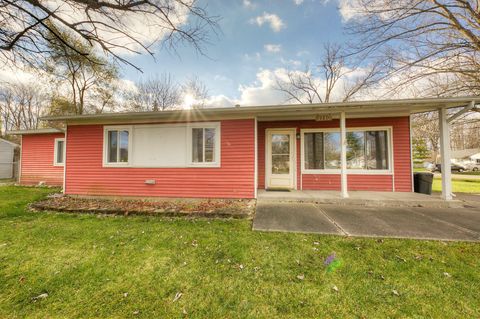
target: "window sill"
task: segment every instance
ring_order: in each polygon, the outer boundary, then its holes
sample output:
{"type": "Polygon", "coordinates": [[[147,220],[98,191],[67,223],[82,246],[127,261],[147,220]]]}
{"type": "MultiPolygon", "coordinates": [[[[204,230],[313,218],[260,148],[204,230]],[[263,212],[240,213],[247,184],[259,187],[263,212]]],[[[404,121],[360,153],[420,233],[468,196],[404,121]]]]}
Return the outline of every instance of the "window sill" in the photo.
{"type": "Polygon", "coordinates": [[[120,168],[131,167],[133,166],[128,163],[105,163],[104,162],[103,167],[108,168],[120,168]]]}
{"type": "Polygon", "coordinates": [[[64,167],[64,164],[54,163],[53,166],[56,167],[64,167]]]}
{"type": "MultiPolygon", "coordinates": [[[[393,172],[389,170],[348,170],[347,168],[347,175],[393,175],[393,172]]],[[[341,174],[341,170],[337,169],[329,169],[331,170],[325,169],[327,170],[302,170],[301,173],[305,175],[312,175],[316,174],[321,175],[326,175],[330,174],[335,175],[339,175],[341,174]]]]}
{"type": "Polygon", "coordinates": [[[187,166],[187,168],[218,168],[220,167],[220,163],[189,163],[187,166]]]}

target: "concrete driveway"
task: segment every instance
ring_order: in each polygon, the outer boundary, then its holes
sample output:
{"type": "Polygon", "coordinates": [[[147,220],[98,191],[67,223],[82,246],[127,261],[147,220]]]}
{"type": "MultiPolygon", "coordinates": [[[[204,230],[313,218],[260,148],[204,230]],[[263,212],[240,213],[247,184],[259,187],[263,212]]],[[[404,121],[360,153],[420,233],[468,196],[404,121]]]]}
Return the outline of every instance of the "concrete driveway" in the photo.
{"type": "Polygon", "coordinates": [[[474,208],[449,209],[429,208],[401,208],[325,205],[320,205],[312,203],[296,203],[266,202],[262,201],[258,203],[255,217],[253,223],[253,229],[263,231],[279,231],[326,234],[333,234],[347,236],[404,238],[467,241],[480,241],[480,209],[474,208]]]}

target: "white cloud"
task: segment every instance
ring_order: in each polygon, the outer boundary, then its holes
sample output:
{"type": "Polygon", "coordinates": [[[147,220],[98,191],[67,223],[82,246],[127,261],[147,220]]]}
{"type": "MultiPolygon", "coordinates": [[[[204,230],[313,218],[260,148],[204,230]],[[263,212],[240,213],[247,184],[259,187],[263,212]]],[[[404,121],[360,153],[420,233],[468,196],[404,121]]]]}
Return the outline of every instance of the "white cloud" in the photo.
{"type": "Polygon", "coordinates": [[[305,1],[303,0],[293,0],[294,4],[296,5],[300,5],[305,1]]]}
{"type": "Polygon", "coordinates": [[[250,0],[243,0],[243,6],[248,9],[254,9],[256,6],[257,5],[250,0]]]}
{"type": "Polygon", "coordinates": [[[302,62],[300,60],[288,59],[281,58],[280,61],[281,63],[285,65],[295,67],[293,68],[298,68],[298,67],[302,66],[302,62]]]}
{"type": "Polygon", "coordinates": [[[261,55],[259,52],[255,52],[257,53],[250,54],[246,53],[243,55],[243,59],[246,61],[260,61],[262,56],[261,55]]]}
{"type": "Polygon", "coordinates": [[[281,51],[281,45],[279,44],[266,44],[265,46],[264,44],[264,49],[268,52],[273,53],[277,53],[281,51]]]}
{"type": "Polygon", "coordinates": [[[286,27],[285,23],[282,21],[280,17],[275,14],[264,12],[263,15],[257,17],[249,21],[251,22],[249,23],[256,24],[261,27],[265,24],[269,24],[270,27],[274,32],[278,32],[282,30],[282,29],[286,27]]]}
{"type": "Polygon", "coordinates": [[[283,77],[286,73],[286,69],[280,69],[270,70],[264,69],[266,70],[260,70],[256,75],[256,81],[249,85],[242,85],[238,88],[241,94],[238,103],[242,106],[263,105],[276,104],[280,104],[284,102],[285,98],[282,92],[278,91],[276,88],[276,77],[283,77]]]}
{"type": "MultiPolygon", "coordinates": [[[[124,55],[133,54],[130,50],[142,52],[143,50],[142,45],[149,46],[165,38],[169,33],[169,28],[163,18],[149,14],[140,14],[136,12],[125,13],[120,15],[116,14],[114,20],[108,20],[103,16],[93,11],[89,11],[89,18],[87,16],[83,6],[78,6],[73,2],[69,2],[58,0],[48,0],[44,4],[53,10],[57,15],[69,23],[76,23],[81,21],[96,20],[109,26],[112,28],[99,28],[96,30],[102,38],[106,39],[114,46],[119,46],[120,48],[114,48],[113,51],[124,55]],[[129,38],[125,37],[122,32],[130,34],[138,43],[129,38]],[[114,32],[113,29],[118,29],[118,32],[114,32]],[[129,49],[122,48],[122,46],[129,49]]],[[[187,6],[174,2],[169,12],[169,21],[178,28],[188,22],[188,11],[187,6]]],[[[109,9],[105,9],[108,15],[109,9]]]]}

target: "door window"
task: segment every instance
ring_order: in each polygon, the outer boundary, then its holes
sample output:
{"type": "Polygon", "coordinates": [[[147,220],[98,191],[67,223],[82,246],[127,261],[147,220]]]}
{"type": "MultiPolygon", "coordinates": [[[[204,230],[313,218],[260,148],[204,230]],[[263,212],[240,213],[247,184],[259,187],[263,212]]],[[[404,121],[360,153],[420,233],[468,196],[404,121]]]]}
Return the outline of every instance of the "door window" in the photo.
{"type": "Polygon", "coordinates": [[[272,134],[272,140],[271,144],[272,154],[272,174],[290,174],[290,134],[272,134]]]}

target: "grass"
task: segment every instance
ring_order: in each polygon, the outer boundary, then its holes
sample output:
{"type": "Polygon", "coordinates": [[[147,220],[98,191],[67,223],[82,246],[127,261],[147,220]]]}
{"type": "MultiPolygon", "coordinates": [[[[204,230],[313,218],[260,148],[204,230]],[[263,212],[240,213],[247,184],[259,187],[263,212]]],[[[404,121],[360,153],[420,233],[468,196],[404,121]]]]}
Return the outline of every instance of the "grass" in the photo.
{"type": "Polygon", "coordinates": [[[90,318],[94,317],[149,318],[191,317],[196,318],[383,318],[388,317],[471,318],[480,316],[480,257],[480,244],[389,239],[382,240],[299,234],[251,232],[251,222],[243,220],[208,220],[164,219],[148,217],[111,217],[54,213],[33,213],[26,211],[25,205],[46,195],[51,190],[5,186],[0,188],[0,318],[90,318]],[[327,272],[322,262],[334,251],[341,264],[337,271],[327,272]],[[31,298],[47,292],[48,298],[35,300],[31,298]]]}
{"type": "MultiPolygon", "coordinates": [[[[464,193],[469,193],[480,194],[480,179],[452,179],[452,188],[453,192],[464,193]]],[[[441,192],[442,187],[441,184],[441,178],[434,178],[432,187],[432,191],[435,192],[441,192]]]]}

